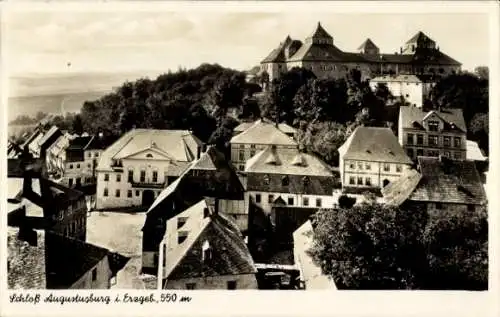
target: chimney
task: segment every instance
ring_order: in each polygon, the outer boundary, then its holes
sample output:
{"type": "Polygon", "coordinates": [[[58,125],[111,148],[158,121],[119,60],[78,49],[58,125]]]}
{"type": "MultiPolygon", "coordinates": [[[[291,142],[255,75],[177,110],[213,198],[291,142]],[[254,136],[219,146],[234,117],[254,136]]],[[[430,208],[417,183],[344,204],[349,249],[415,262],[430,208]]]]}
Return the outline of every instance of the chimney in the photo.
{"type": "Polygon", "coordinates": [[[400,54],[402,54],[403,50],[401,46],[400,49],[400,54]]]}
{"type": "Polygon", "coordinates": [[[197,149],[197,154],[196,158],[199,159],[201,155],[201,147],[203,146],[198,146],[197,149]]]}

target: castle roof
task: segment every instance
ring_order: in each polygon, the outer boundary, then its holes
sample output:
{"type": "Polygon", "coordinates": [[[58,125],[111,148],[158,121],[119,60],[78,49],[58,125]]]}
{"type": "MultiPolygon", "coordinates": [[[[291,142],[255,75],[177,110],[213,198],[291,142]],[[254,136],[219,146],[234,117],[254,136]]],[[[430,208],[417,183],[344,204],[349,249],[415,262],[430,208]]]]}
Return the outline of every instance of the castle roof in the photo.
{"type": "Polygon", "coordinates": [[[308,38],[324,38],[333,39],[333,38],[322,26],[320,22],[319,21],[315,30],[308,38]]]}
{"type": "Polygon", "coordinates": [[[418,42],[435,42],[431,39],[421,31],[420,31],[416,34],[405,43],[406,44],[408,44],[418,42]]]}
{"type": "Polygon", "coordinates": [[[370,38],[367,38],[358,48],[358,50],[369,49],[378,49],[378,48],[373,42],[370,38]]]}

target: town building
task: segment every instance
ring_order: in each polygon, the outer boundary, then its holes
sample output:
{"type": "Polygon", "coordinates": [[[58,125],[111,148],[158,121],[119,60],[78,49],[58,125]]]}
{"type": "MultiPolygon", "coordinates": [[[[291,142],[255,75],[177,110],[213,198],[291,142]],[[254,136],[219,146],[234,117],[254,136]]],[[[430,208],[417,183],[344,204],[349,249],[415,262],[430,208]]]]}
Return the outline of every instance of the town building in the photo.
{"type": "Polygon", "coordinates": [[[322,269],[313,261],[312,257],[308,252],[314,245],[313,239],[314,231],[312,223],[310,220],[301,225],[293,234],[294,250],[294,265],[298,268],[300,273],[299,277],[300,279],[301,289],[310,290],[337,290],[336,285],[332,278],[322,273],[322,269]]]}
{"type": "Polygon", "coordinates": [[[189,131],[176,130],[132,129],[101,153],[96,172],[97,180],[96,209],[107,209],[137,206],[149,207],[159,193],[176,179],[185,171],[192,161],[199,157],[203,149],[203,143],[189,131]]]}
{"type": "Polygon", "coordinates": [[[270,145],[274,145],[279,148],[296,149],[298,145],[294,138],[297,132],[295,129],[286,124],[277,124],[265,119],[260,119],[253,123],[243,123],[236,127],[234,131],[235,134],[230,141],[231,153],[231,161],[236,168],[240,171],[243,171],[245,167],[245,163],[258,152],[270,145]]]}
{"type": "Polygon", "coordinates": [[[274,224],[280,219],[280,215],[273,212],[273,206],[281,207],[285,205],[289,208],[295,208],[297,214],[294,218],[301,219],[310,215],[309,208],[313,211],[319,208],[332,208],[336,202],[332,193],[335,186],[335,179],[329,166],[313,155],[301,152],[296,149],[287,149],[271,145],[258,153],[247,161],[245,169],[246,179],[245,208],[250,208],[251,203],[255,203],[269,216],[274,224]]]}
{"type": "Polygon", "coordinates": [[[444,75],[459,72],[461,68],[461,64],[441,51],[435,42],[422,32],[419,32],[398,49],[399,52],[390,54],[382,53],[372,40],[368,39],[358,48],[357,52],[345,52],[335,46],[333,37],[319,23],[311,35],[306,38],[304,42],[287,37],[261,62],[261,73],[267,73],[271,82],[285,72],[295,67],[302,67],[311,70],[319,78],[342,78],[352,69],[358,69],[362,74],[362,78],[372,78],[378,75],[389,74],[413,74],[444,75]]]}
{"type": "Polygon", "coordinates": [[[447,211],[454,212],[458,212],[475,211],[487,205],[487,196],[479,174],[475,166],[474,162],[463,160],[451,160],[443,156],[438,157],[418,157],[418,169],[407,170],[401,178],[383,189],[384,202],[389,205],[402,206],[406,208],[422,208],[431,214],[439,214],[447,211]]]}
{"type": "Polygon", "coordinates": [[[411,159],[407,156],[399,144],[397,138],[390,128],[370,127],[363,127],[356,128],[356,129],[339,149],[339,165],[342,185],[342,189],[353,188],[366,189],[375,188],[379,189],[396,180],[402,175],[404,171],[411,168],[412,163],[411,159]]]}
{"type": "Polygon", "coordinates": [[[437,157],[440,155],[457,160],[462,160],[466,159],[466,136],[467,130],[462,111],[463,110],[450,108],[446,109],[425,111],[419,108],[407,106],[402,106],[400,109],[398,127],[398,141],[405,150],[408,156],[414,160],[419,156],[432,156],[437,157]]]}
{"type": "Polygon", "coordinates": [[[92,166],[85,163],[85,150],[89,145],[94,137],[90,136],[77,136],[71,140],[65,150],[64,173],[61,182],[67,186],[72,188],[75,187],[80,188],[84,185],[95,183],[92,178],[93,174],[93,170],[92,166]]]}
{"type": "Polygon", "coordinates": [[[69,145],[70,141],[73,137],[73,136],[66,132],[61,134],[52,145],[47,148],[46,161],[48,173],[54,175],[54,178],[59,179],[63,175],[65,167],[66,149],[69,145]]]}
{"type": "Polygon", "coordinates": [[[391,93],[395,100],[399,100],[402,98],[412,106],[421,108],[428,97],[434,83],[427,80],[423,80],[415,75],[385,75],[376,77],[370,80],[370,86],[374,92],[379,84],[386,85],[388,89],[391,93]]]}
{"type": "Polygon", "coordinates": [[[160,265],[158,273],[158,289],[225,289],[229,290],[252,289],[258,289],[256,276],[257,270],[243,237],[238,227],[230,218],[218,211],[218,207],[213,199],[204,199],[167,221],[165,234],[159,246],[159,261],[160,265]]]}
{"type": "Polygon", "coordinates": [[[166,222],[204,198],[208,197],[214,199],[219,212],[226,215],[237,224],[242,233],[246,232],[248,225],[248,214],[244,204],[244,189],[232,165],[225,159],[224,154],[220,152],[213,146],[209,146],[206,151],[183,172],[180,177],[170,184],[160,194],[148,210],[143,228],[142,265],[142,272],[153,275],[158,273],[158,247],[165,234],[166,222]]]}
{"type": "Polygon", "coordinates": [[[27,148],[31,154],[32,153],[37,158],[40,154],[40,142],[44,135],[44,131],[42,127],[41,126],[37,126],[31,134],[20,147],[23,149],[27,148]]]}
{"type": "Polygon", "coordinates": [[[108,250],[85,242],[80,240],[62,236],[52,232],[41,229],[29,229],[23,226],[19,227],[9,227],[7,231],[7,273],[8,288],[25,290],[32,289],[109,289],[112,285],[118,271],[123,268],[127,260],[123,257],[108,250]]]}

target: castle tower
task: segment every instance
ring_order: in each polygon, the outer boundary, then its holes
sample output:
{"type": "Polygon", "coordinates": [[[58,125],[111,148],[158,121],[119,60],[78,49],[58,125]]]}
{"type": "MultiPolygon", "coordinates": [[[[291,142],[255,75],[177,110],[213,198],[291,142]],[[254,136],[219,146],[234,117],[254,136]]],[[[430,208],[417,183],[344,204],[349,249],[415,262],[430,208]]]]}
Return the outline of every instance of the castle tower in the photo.
{"type": "Polygon", "coordinates": [[[436,43],[426,35],[423,32],[419,31],[418,33],[405,43],[404,47],[402,51],[402,54],[413,54],[416,52],[417,48],[420,49],[430,49],[432,50],[436,48],[436,43]]]}
{"type": "Polygon", "coordinates": [[[308,44],[320,44],[333,45],[333,38],[321,25],[319,21],[315,30],[310,36],[306,38],[305,43],[308,44]]]}

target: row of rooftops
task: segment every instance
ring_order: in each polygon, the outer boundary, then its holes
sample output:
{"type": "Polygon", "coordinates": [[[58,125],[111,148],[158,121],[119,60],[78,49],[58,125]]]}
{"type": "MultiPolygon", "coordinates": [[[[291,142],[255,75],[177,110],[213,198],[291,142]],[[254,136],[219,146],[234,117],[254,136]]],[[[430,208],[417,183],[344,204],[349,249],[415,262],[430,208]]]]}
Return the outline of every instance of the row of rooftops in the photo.
{"type": "Polygon", "coordinates": [[[427,64],[434,64],[460,66],[461,64],[452,58],[435,48],[435,42],[422,32],[420,31],[404,44],[407,46],[414,43],[416,50],[410,54],[401,52],[392,54],[380,54],[378,48],[371,39],[367,39],[358,49],[371,51],[377,54],[371,54],[348,52],[344,52],[338,48],[333,43],[333,37],[318,23],[318,24],[313,34],[306,38],[305,43],[297,40],[291,40],[290,35],[260,63],[279,63],[297,61],[319,61],[369,63],[396,63],[400,64],[425,62],[427,64]]]}

